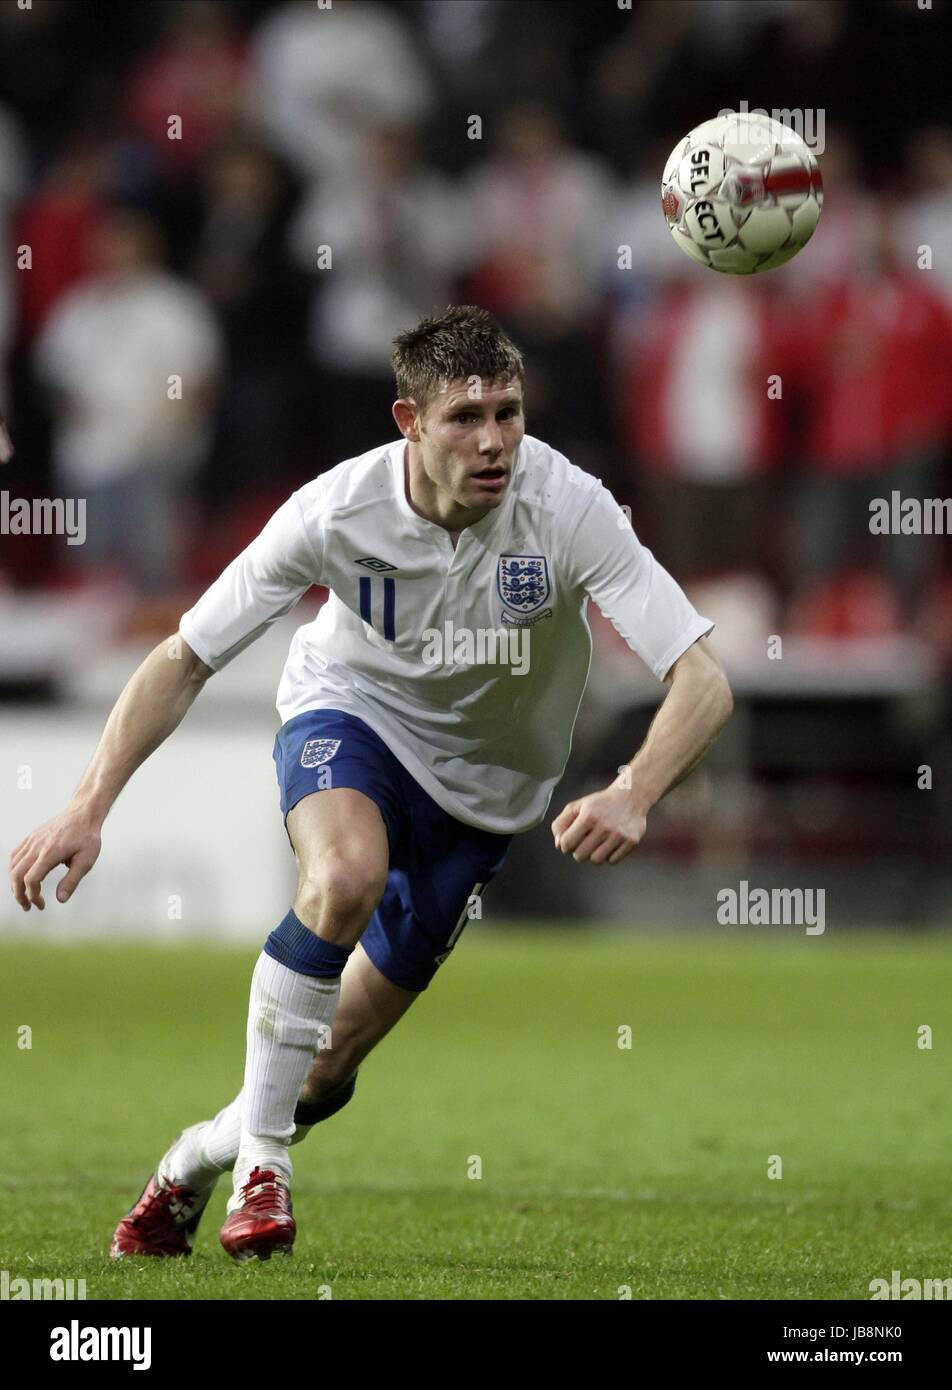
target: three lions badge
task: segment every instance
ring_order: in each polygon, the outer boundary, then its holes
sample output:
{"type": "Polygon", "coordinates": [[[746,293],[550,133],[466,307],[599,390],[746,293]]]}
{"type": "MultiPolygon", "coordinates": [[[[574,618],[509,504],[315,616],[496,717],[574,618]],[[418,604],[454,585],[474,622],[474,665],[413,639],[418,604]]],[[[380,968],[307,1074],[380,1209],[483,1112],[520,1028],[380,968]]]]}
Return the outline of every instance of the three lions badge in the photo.
{"type": "Polygon", "coordinates": [[[341,739],[320,738],[309,740],[304,744],[300,760],[301,766],[305,768],[313,768],[326,763],[335,755],[340,746],[341,739]]]}
{"type": "Polygon", "coordinates": [[[542,556],[504,555],[499,558],[497,573],[497,589],[506,607],[523,614],[530,613],[540,608],[549,597],[550,587],[546,558],[542,556]]]}

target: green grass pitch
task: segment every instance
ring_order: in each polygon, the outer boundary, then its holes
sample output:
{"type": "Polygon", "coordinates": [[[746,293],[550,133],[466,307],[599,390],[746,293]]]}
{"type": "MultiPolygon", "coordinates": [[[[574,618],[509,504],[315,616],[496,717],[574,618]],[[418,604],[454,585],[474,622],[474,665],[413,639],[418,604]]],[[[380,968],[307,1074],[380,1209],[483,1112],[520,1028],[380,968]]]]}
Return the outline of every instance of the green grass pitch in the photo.
{"type": "Polygon", "coordinates": [[[364,1065],[353,1103],[293,1149],[298,1243],[292,1258],[235,1267],[217,1243],[227,1192],[220,1182],[189,1260],[109,1262],[105,1253],[116,1221],[135,1199],[162,1151],[182,1126],[208,1116],[236,1093],[242,1074],[246,999],[256,950],[187,945],[58,947],[6,942],[0,948],[2,1015],[2,1265],[12,1277],[86,1279],[89,1299],[314,1299],[329,1286],[332,1299],[617,1299],[627,1285],[634,1299],[865,1299],[872,1278],[949,1276],[952,938],[897,935],[807,938],[789,927],[662,938],[583,930],[509,930],[473,926],[427,992],[364,1065]],[[916,1046],[920,1024],[934,1030],[931,1051],[916,1046]],[[18,1026],[32,1028],[32,1048],[18,1047],[18,1026]],[[782,1179],[767,1177],[772,1154],[782,1159],[782,1179]],[[633,1031],[630,1050],[618,1047],[620,1027],[633,1031]],[[468,1177],[474,1154],[482,1160],[482,1178],[468,1177]]]}

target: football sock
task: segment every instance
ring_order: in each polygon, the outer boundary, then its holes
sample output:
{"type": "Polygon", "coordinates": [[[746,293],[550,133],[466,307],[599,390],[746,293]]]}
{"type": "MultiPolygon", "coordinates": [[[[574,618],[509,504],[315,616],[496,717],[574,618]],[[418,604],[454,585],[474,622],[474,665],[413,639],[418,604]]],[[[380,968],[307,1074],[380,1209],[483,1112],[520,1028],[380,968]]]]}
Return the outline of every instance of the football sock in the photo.
{"type": "Polygon", "coordinates": [[[315,1124],[328,1118],[335,1114],[351,1100],[355,1092],[357,1072],[351,1078],[325,1098],[314,1102],[298,1102],[294,1112],[295,1134],[290,1142],[295,1143],[305,1136],[315,1124]]]}
{"type": "Polygon", "coordinates": [[[350,951],[316,936],[291,911],[269,938],[254,970],[249,1007],[241,1134],[234,1170],[234,1193],[228,1211],[239,1205],[240,1191],[254,1167],[271,1170],[283,1181],[290,1184],[292,1167],[287,1150],[295,1129],[293,1116],[299,1092],[315,1054],[332,1024],[340,993],[340,975],[350,951]]]}
{"type": "Polygon", "coordinates": [[[216,1124],[226,1112],[222,1111],[212,1122],[201,1122],[186,1128],[159,1162],[157,1176],[161,1185],[184,1185],[196,1191],[200,1191],[213,1185],[222,1169],[209,1162],[204,1147],[205,1134],[211,1126],[216,1124]]]}
{"type": "MultiPolygon", "coordinates": [[[[160,1171],[165,1181],[200,1190],[214,1182],[220,1174],[233,1168],[238,1156],[242,1123],[243,1090],[211,1120],[189,1127],[183,1134],[163,1161],[160,1171]]],[[[302,1141],[316,1124],[334,1115],[347,1104],[354,1095],[356,1084],[356,1074],[322,1100],[311,1102],[298,1102],[294,1112],[295,1131],[289,1142],[291,1146],[302,1141]]]]}
{"type": "Polygon", "coordinates": [[[241,1089],[235,1098],[214,1117],[201,1137],[201,1146],[206,1163],[220,1173],[232,1169],[237,1156],[241,1132],[241,1119],[244,1093],[241,1089]]]}

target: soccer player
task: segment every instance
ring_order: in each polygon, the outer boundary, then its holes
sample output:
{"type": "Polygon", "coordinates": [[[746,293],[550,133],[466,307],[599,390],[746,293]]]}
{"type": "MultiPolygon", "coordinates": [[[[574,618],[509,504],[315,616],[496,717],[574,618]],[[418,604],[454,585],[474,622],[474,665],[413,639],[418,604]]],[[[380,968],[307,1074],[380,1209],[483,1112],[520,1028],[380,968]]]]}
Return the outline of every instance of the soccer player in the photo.
{"type": "Polygon", "coordinates": [[[591,597],[669,690],[640,749],[610,786],[567,804],[552,823],[555,850],[592,865],[618,864],[642,841],[649,809],[702,759],[733,706],[727,680],[705,637],[712,627],[635,535],[624,512],[601,483],[524,429],[522,356],[491,316],[473,306],[454,306],[397,337],[393,357],[398,397],[392,412],[402,437],[339,464],[294,493],[136,672],[122,693],[69,807],[18,845],[11,856],[12,891],[24,910],[44,907],[42,880],[59,863],[69,866],[55,893],[65,903],[99,855],[101,825],[127,779],[176,727],[205,683],[317,584],[331,591],[317,618],[296,631],[277,697],[282,723],[274,748],[282,811],[300,875],[292,908],[268,937],[252,975],[243,1090],[211,1120],[188,1126],[168,1150],[112,1239],[112,1254],[186,1255],[219,1174],[233,1169],[233,1191],[219,1238],[236,1260],[290,1251],[294,1238],[289,1147],[352,1099],[359,1064],[413,1003],[455,946],[471,903],[500,869],[511,837],[540,823],[566,763],[592,651],[585,609],[591,597]]]}

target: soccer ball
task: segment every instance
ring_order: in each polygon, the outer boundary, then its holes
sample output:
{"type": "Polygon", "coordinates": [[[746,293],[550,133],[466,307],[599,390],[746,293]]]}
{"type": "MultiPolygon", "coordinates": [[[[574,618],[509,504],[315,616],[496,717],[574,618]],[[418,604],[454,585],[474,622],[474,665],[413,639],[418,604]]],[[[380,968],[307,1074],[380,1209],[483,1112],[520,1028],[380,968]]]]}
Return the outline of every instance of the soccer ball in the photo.
{"type": "Polygon", "coordinates": [[[675,243],[697,263],[729,274],[750,274],[778,267],[794,257],[812,236],[818,222],[823,202],[822,180],[817,160],[802,138],[791,129],[766,115],[755,112],[726,114],[697,126],[674,148],[666,164],[662,181],[662,209],[675,243]]]}

